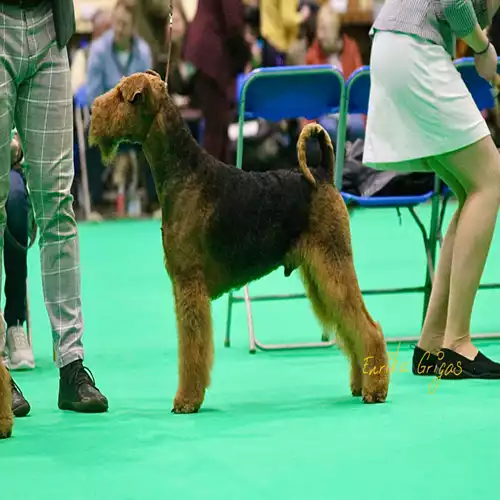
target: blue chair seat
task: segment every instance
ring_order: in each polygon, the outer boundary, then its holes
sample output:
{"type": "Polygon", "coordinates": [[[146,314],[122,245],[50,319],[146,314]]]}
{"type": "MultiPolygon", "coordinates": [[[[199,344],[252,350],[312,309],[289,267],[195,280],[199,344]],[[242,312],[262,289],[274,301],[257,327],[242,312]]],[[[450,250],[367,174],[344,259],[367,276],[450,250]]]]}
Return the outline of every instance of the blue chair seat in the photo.
{"type": "Polygon", "coordinates": [[[363,207],[394,208],[416,206],[425,203],[431,199],[434,193],[431,191],[422,195],[404,196],[392,196],[370,197],[366,197],[349,194],[350,193],[340,192],[346,204],[353,203],[363,207]]]}
{"type": "Polygon", "coordinates": [[[490,83],[481,77],[477,72],[473,57],[466,57],[454,61],[456,68],[460,74],[480,111],[494,108],[494,99],[491,91],[492,87],[490,83]]]}
{"type": "Polygon", "coordinates": [[[244,114],[244,118],[251,119],[260,118],[275,122],[285,119],[305,118],[314,119],[326,114],[338,113],[344,89],[344,79],[340,71],[330,65],[316,65],[314,66],[286,66],[257,69],[246,75],[240,75],[237,81],[237,100],[244,114]]]}
{"type": "MultiPolygon", "coordinates": [[[[367,114],[369,99],[371,81],[369,67],[365,66],[358,69],[351,75],[346,83],[347,90],[345,97],[345,114],[367,114]]],[[[420,195],[385,197],[368,197],[354,196],[347,193],[341,192],[344,200],[354,202],[360,206],[369,207],[406,207],[415,206],[427,202],[432,198],[434,191],[432,190],[425,194],[420,195]]],[[[339,176],[343,171],[343,159],[345,144],[345,131],[339,129],[339,133],[343,136],[338,138],[337,143],[339,147],[337,165],[339,176]]],[[[336,185],[341,185],[341,178],[336,180],[336,185]]]]}

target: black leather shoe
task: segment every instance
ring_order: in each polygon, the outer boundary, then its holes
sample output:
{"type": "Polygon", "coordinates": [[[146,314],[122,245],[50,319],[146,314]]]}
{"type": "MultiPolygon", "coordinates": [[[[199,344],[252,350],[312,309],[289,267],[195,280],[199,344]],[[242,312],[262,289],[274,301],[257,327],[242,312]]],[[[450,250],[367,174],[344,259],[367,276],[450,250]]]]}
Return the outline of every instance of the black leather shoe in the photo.
{"type": "Polygon", "coordinates": [[[23,394],[18,385],[14,381],[11,376],[12,403],[12,410],[15,417],[24,417],[28,415],[31,409],[30,405],[23,395],[23,394]]]}
{"type": "Polygon", "coordinates": [[[436,369],[438,360],[438,356],[415,345],[413,354],[412,365],[412,371],[414,375],[421,376],[436,376],[436,369]]]}
{"type": "Polygon", "coordinates": [[[81,360],[77,360],[60,369],[60,382],[58,406],[62,410],[67,410],[85,413],[99,413],[108,411],[108,402],[105,396],[97,389],[93,375],[88,368],[84,367],[81,360]]]}
{"type": "Polygon", "coordinates": [[[469,379],[500,379],[500,363],[496,363],[485,356],[479,351],[473,361],[451,350],[443,348],[439,354],[438,371],[438,375],[442,379],[446,380],[469,379]]]}

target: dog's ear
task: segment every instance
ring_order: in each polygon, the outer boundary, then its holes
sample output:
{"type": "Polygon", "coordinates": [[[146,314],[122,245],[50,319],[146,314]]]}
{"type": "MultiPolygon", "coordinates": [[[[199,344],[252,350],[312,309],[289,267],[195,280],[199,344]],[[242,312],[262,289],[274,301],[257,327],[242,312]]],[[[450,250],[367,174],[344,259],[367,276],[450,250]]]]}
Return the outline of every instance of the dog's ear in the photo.
{"type": "Polygon", "coordinates": [[[147,104],[151,103],[153,89],[152,88],[148,78],[144,75],[137,75],[132,81],[128,80],[121,85],[121,91],[125,100],[132,104],[147,104]]]}
{"type": "Polygon", "coordinates": [[[151,69],[149,69],[145,71],[147,72],[145,73],[152,75],[161,79],[161,78],[160,74],[155,71],[151,69]]]}

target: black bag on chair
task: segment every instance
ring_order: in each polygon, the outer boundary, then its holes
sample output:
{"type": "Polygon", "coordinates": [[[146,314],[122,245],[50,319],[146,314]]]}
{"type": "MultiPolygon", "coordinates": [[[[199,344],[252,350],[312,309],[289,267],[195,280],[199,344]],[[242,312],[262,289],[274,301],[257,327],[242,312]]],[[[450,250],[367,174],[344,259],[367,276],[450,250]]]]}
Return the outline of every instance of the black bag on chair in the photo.
{"type": "Polygon", "coordinates": [[[379,171],[363,165],[362,161],[364,146],[364,141],[359,139],[353,143],[348,142],[343,174],[343,191],[356,196],[371,197],[412,196],[422,195],[427,193],[433,189],[434,185],[434,174],[430,173],[402,173],[394,171],[379,171]]]}

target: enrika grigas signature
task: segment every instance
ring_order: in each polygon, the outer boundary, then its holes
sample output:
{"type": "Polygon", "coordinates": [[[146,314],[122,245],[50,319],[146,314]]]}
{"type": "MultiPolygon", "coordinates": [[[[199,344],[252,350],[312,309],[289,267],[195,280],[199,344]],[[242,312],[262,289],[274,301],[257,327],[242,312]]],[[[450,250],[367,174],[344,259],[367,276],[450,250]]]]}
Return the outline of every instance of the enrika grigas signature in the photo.
{"type": "MultiPolygon", "coordinates": [[[[364,358],[363,374],[372,375],[378,375],[384,370],[393,374],[398,370],[398,357],[401,344],[399,343],[395,353],[389,353],[389,359],[391,362],[391,366],[382,365],[381,367],[373,366],[368,370],[370,360],[374,358],[371,356],[364,358]]],[[[444,363],[440,365],[438,373],[432,380],[428,387],[429,394],[435,394],[440,381],[443,375],[448,375],[452,373],[457,377],[461,375],[462,371],[461,361],[458,361],[456,365],[444,363]]],[[[422,366],[421,363],[429,359],[430,353],[426,352],[420,361],[417,367],[417,371],[421,376],[427,371],[428,373],[430,366],[422,366]]],[[[408,362],[404,362],[399,367],[399,373],[408,373],[408,362]]],[[[444,357],[444,352],[439,351],[437,355],[440,362],[444,357]]]]}

